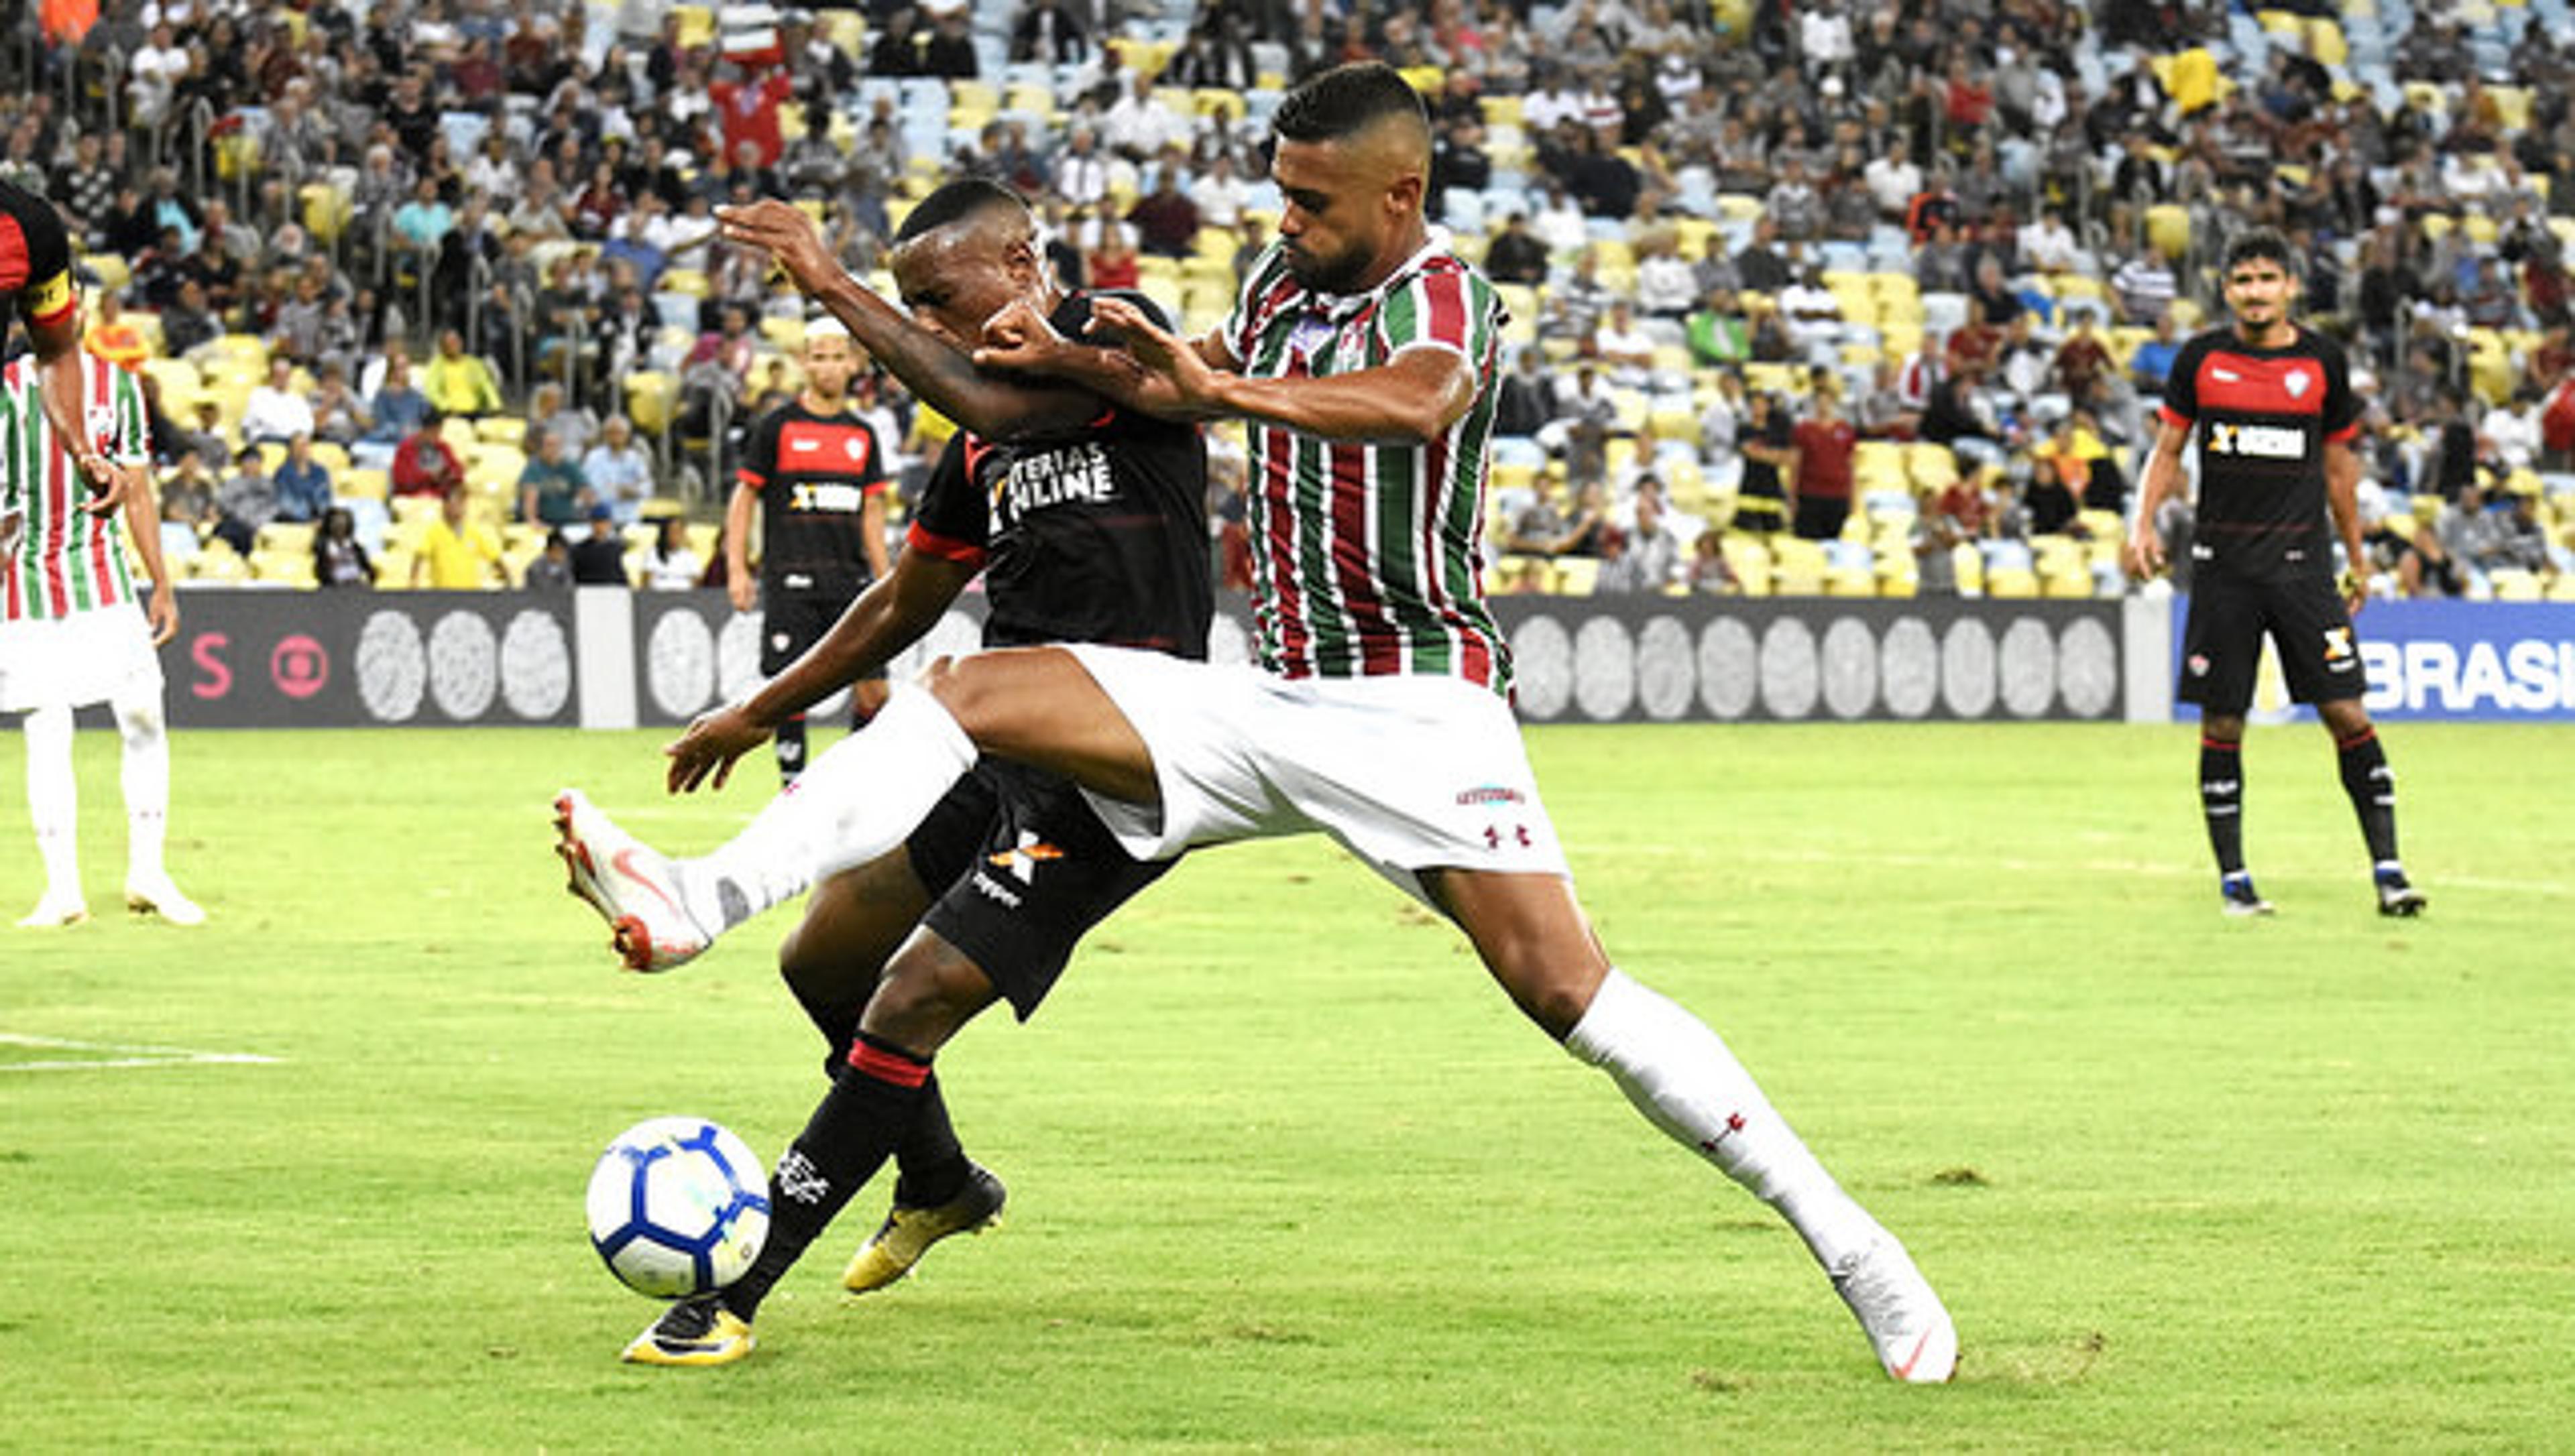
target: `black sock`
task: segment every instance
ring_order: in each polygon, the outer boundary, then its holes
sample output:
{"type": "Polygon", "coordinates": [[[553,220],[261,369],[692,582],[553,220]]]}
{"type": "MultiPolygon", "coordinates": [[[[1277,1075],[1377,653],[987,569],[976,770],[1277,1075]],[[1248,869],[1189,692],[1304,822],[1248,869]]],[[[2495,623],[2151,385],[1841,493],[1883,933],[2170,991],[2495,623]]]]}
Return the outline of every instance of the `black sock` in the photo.
{"type": "Polygon", "coordinates": [[[807,765],[807,716],[799,713],[779,724],[774,731],[773,749],[783,782],[793,782],[807,765]]]}
{"type": "Polygon", "coordinates": [[[2392,863],[2398,859],[2395,819],[2395,785],[2393,775],[2373,728],[2337,744],[2341,780],[2357,814],[2373,864],[2392,863]]]}
{"type": "Polygon", "coordinates": [[[930,1073],[930,1062],[862,1033],[847,1064],[797,1139],[780,1159],[770,1181],[772,1221],[768,1237],[750,1271],[723,1291],[724,1306],[749,1321],[768,1292],[884,1163],[913,1120],[930,1073]]]}
{"type": "Polygon", "coordinates": [[[2222,741],[2202,735],[2199,765],[2199,789],[2210,842],[2221,874],[2240,873],[2244,867],[2241,843],[2242,777],[2240,743],[2222,741]]]}
{"type": "Polygon", "coordinates": [[[923,1096],[896,1152],[899,1174],[893,1197],[897,1204],[912,1208],[937,1207],[963,1192],[971,1165],[955,1133],[940,1084],[935,1073],[922,1087],[923,1096]]]}
{"type": "Polygon", "coordinates": [[[828,1048],[824,1068],[827,1079],[836,1079],[847,1063],[855,1042],[856,1030],[867,998],[873,991],[873,982],[854,998],[819,989],[810,990],[792,977],[788,981],[789,987],[812,1022],[826,1039],[828,1048]]]}

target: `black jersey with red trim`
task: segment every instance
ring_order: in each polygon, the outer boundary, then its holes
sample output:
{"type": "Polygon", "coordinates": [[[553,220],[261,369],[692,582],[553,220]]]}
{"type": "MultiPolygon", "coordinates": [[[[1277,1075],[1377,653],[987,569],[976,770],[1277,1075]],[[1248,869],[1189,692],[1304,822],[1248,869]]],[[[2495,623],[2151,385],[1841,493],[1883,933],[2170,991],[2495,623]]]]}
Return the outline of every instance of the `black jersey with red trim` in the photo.
{"type": "Polygon", "coordinates": [[[2358,406],[2351,390],[2346,357],[2336,341],[2301,327],[2291,343],[2276,349],[2256,349],[2229,328],[2203,332],[2183,344],[2167,381],[2159,416],[2174,427],[2196,427],[2199,479],[2193,557],[2245,576],[2331,571],[2332,546],[2323,458],[2326,443],[2348,443],[2358,435],[2358,406]]]}
{"type": "Polygon", "coordinates": [[[68,235],[50,200],[0,181],[0,295],[14,299],[30,325],[48,324],[69,314],[78,304],[71,274],[72,260],[68,235]]]}
{"type": "MultiPolygon", "coordinates": [[[[1162,651],[1203,660],[1213,611],[1205,447],[1198,428],[1107,406],[1097,420],[1060,439],[1014,445],[989,442],[958,432],[936,468],[909,528],[908,548],[984,569],[989,604],[985,640],[991,646],[1087,641],[1162,651]]],[[[1089,325],[1091,295],[1076,293],[1050,317],[1064,338],[1082,340],[1089,325]]],[[[1162,324],[1162,311],[1139,293],[1110,294],[1134,304],[1162,324]]]]}
{"type": "Polygon", "coordinates": [[[877,433],[852,409],[825,416],[807,409],[800,398],[764,417],[753,429],[737,476],[740,483],[757,491],[763,510],[761,581],[767,590],[849,597],[872,580],[864,548],[866,498],[886,491],[888,483],[877,433]]]}

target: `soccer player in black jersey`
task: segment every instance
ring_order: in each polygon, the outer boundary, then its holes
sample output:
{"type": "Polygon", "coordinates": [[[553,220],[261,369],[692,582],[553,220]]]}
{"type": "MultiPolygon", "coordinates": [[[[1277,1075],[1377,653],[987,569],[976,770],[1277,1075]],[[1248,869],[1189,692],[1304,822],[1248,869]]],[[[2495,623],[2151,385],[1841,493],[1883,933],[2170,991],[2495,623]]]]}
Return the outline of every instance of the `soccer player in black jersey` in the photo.
{"type": "MultiPolygon", "coordinates": [[[[756,601],[747,550],[755,507],[762,523],[762,556],[757,596],[763,608],[761,672],[774,676],[816,643],[860,593],[887,573],[884,444],[855,408],[849,391],[861,362],[845,326],[827,318],[808,330],[803,346],[804,386],[796,398],[763,418],[752,430],[726,517],[727,587],[736,610],[748,612],[756,601]]],[[[801,709],[776,727],[774,749],[782,780],[792,782],[807,763],[806,719],[801,709]]],[[[862,723],[884,702],[882,672],[854,686],[854,720],[862,723]]]]}
{"type": "Polygon", "coordinates": [[[2270,230],[2253,230],[2229,242],[2221,274],[2232,326],[2200,333],[2182,347],[2169,376],[2127,555],[2131,574],[2151,578],[2165,563],[2152,523],[2165,499],[2183,488],[2183,450],[2197,432],[2199,484],[2192,578],[2179,697],[2201,707],[2200,794],[2227,914],[2270,914],[2245,867],[2242,845],[2242,738],[2265,635],[2277,650],[2293,700],[2313,705],[2336,745],[2342,778],[2371,854],[2376,900],[2382,915],[2417,915],[2427,902],[2409,882],[2398,857],[2392,771],[2361,702],[2366,683],[2351,620],[2366,601],[2356,491],[2362,467],[2353,446],[2359,417],[2340,345],[2290,318],[2299,284],[2287,242],[2270,230]],[[2337,535],[2350,568],[2336,576],[2332,559],[2337,535]]]}
{"type": "MultiPolygon", "coordinates": [[[[68,234],[54,205],[45,198],[0,180],[0,297],[13,302],[26,327],[38,361],[43,408],[56,439],[64,442],[96,495],[86,508],[101,515],[118,508],[117,475],[85,424],[86,409],[80,357],[81,327],[78,291],[71,274],[73,260],[68,234]]],[[[16,522],[0,522],[0,542],[16,530],[16,522]]],[[[5,332],[5,317],[0,317],[0,332],[5,332]]]]}
{"type": "MultiPolygon", "coordinates": [[[[844,1286],[863,1291],[894,1281],[938,1238],[988,1223],[1004,1199],[1000,1181],[965,1157],[952,1129],[930,1059],[960,1027],[999,998],[1025,1018],[1048,992],[1082,934],[1170,867],[1129,857],[1072,784],[1038,769],[987,759],[952,791],[899,851],[850,867],[797,863],[765,835],[766,814],[723,850],[680,871],[691,918],[710,933],[690,944],[655,943],[617,903],[623,854],[644,851],[571,791],[557,805],[576,887],[613,921],[630,966],[656,970],[686,961],[741,918],[731,875],[817,877],[805,917],[780,951],[786,979],[833,1047],[834,1084],[772,1178],[773,1231],[751,1273],[714,1299],[678,1304],[625,1351],[632,1362],[687,1365],[726,1364],[751,1350],[750,1321],[767,1292],[890,1155],[900,1163],[894,1210],[844,1273],[844,1286]]],[[[1082,391],[1026,386],[976,372],[959,351],[1005,303],[1026,302],[1076,338],[1090,327],[1090,295],[1060,295],[1048,280],[1027,205],[1006,188],[975,180],[942,187],[906,216],[892,264],[915,324],[847,277],[822,250],[804,214],[778,203],[726,213],[729,233],[772,250],[907,385],[963,427],[941,459],[890,574],[859,598],[821,641],[745,702],[706,714],[688,732],[741,756],[790,716],[920,638],[980,571],[986,579],[988,646],[1088,640],[1203,658],[1213,609],[1203,442],[1196,428],[1112,408],[1082,391]]],[[[802,791],[818,790],[835,770],[835,754],[821,755],[802,791]]]]}

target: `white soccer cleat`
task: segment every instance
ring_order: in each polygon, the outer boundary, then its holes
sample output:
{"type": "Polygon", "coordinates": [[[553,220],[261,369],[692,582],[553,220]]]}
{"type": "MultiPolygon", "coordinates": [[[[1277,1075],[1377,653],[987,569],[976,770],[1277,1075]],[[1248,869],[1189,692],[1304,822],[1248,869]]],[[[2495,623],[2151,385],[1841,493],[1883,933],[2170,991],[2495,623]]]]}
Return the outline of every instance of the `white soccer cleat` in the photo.
{"type": "Polygon", "coordinates": [[[1869,1246],[1845,1258],[1831,1276],[1833,1286],[1867,1333],[1881,1364],[1891,1378],[1906,1383],[1943,1383],[1950,1379],[1957,1364],[1958,1340],[1954,1324],[1942,1303],[1896,1239],[1881,1229],[1869,1246]]]}
{"type": "Polygon", "coordinates": [[[180,892],[173,882],[165,874],[148,880],[129,880],[125,889],[125,901],[128,911],[139,914],[155,914],[172,924],[182,926],[201,926],[207,918],[205,910],[180,892]]]}
{"type": "Polygon", "coordinates": [[[557,851],[567,865],[570,891],[595,907],[613,929],[612,943],[628,969],[653,973],[679,967],[705,951],[713,939],[686,909],[666,857],[618,827],[577,789],[564,789],[555,800],[557,851]]]}
{"type": "Polygon", "coordinates": [[[16,923],[23,928],[52,928],[78,924],[90,918],[84,899],[75,894],[59,894],[49,889],[30,912],[16,923]]]}

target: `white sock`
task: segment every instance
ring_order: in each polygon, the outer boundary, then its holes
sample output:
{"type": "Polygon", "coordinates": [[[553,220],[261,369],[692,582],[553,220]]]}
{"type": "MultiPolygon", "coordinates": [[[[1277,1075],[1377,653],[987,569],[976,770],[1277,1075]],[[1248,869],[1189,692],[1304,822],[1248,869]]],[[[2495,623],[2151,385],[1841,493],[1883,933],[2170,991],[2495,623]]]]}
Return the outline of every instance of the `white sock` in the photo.
{"type": "Polygon", "coordinates": [[[74,717],[70,708],[57,706],[37,709],[26,716],[23,726],[28,812],[46,874],[46,897],[82,898],[77,851],[77,793],[72,758],[74,717]]]}
{"type": "Polygon", "coordinates": [[[129,824],[128,883],[140,886],[153,884],[166,877],[164,854],[170,781],[170,755],[161,701],[155,692],[130,701],[118,700],[114,705],[122,738],[121,783],[129,824]]]}
{"type": "Polygon", "coordinates": [[[817,757],[736,836],[703,858],[674,862],[674,877],[691,914],[718,934],[847,867],[868,862],[901,844],[976,759],[978,748],[937,698],[925,689],[899,688],[870,723],[817,757]]]}
{"type": "Polygon", "coordinates": [[[1684,1008],[1613,968],[1564,1043],[1577,1058],[1606,1071],[1638,1110],[1667,1136],[1693,1150],[1782,1214],[1828,1271],[1876,1237],[1876,1224],[1836,1183],[1774,1109],[1716,1032],[1684,1008]]]}

